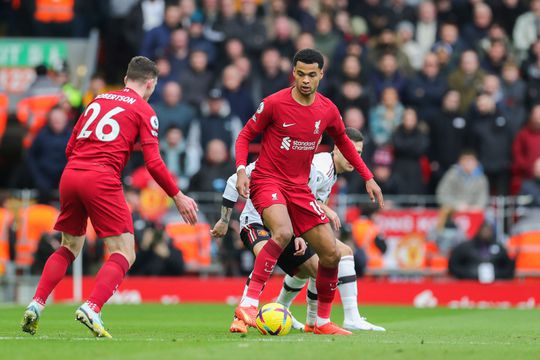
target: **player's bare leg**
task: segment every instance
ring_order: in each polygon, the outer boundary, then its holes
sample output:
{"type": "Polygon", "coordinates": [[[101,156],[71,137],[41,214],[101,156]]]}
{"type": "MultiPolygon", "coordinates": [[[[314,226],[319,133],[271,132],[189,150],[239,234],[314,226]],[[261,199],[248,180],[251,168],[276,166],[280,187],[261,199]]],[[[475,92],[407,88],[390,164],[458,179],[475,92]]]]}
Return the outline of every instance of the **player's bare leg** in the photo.
{"type": "Polygon", "coordinates": [[[39,319],[47,300],[51,293],[64,276],[69,266],[80,252],[84,243],[84,236],[73,236],[62,232],[62,240],[61,245],[48,259],[45,265],[34,296],[32,301],[26,308],[21,325],[23,331],[34,335],[38,328],[39,319]]]}
{"type": "Polygon", "coordinates": [[[276,204],[264,209],[262,216],[265,226],[269,229],[272,236],[261,249],[257,257],[256,257],[253,271],[246,295],[242,300],[240,304],[235,311],[236,317],[242,320],[249,326],[255,327],[255,319],[260,296],[263,288],[273,271],[279,257],[284,249],[291,240],[293,233],[293,228],[286,206],[282,204],[276,204]]]}
{"type": "Polygon", "coordinates": [[[76,314],[76,319],[89,328],[96,337],[112,337],[105,328],[101,319],[100,311],[103,306],[113,294],[121,283],[127,272],[135,260],[134,239],[133,234],[125,233],[121,235],[105,238],[105,243],[110,254],[109,258],[102,267],[96,276],[96,282],[90,296],[86,302],[77,309],[76,314]]]}
{"type": "Polygon", "coordinates": [[[319,263],[316,280],[316,286],[318,295],[317,314],[317,320],[314,333],[321,334],[350,335],[350,332],[339,327],[330,321],[331,306],[338,286],[338,266],[340,259],[340,254],[336,244],[336,240],[330,225],[328,223],[318,225],[301,235],[313,248],[319,257],[319,263]]]}

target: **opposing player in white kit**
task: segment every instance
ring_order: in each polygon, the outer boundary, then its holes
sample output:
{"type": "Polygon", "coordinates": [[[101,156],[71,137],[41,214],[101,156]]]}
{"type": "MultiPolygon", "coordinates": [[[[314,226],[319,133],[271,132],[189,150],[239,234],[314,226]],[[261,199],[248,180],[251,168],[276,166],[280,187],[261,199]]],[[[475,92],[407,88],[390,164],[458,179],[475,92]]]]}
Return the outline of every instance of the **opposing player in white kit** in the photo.
{"type": "MultiPolygon", "coordinates": [[[[317,311],[317,292],[314,278],[317,271],[318,257],[305,243],[300,237],[289,243],[278,260],[278,264],[287,274],[284,280],[283,286],[277,301],[289,308],[293,300],[309,280],[307,295],[307,317],[305,325],[299,322],[293,316],[293,327],[308,332],[312,332],[315,323],[317,311]]],[[[339,173],[350,172],[355,170],[336,148],[333,153],[320,153],[315,155],[311,167],[309,186],[320,206],[333,225],[335,229],[339,229],[341,225],[338,215],[326,205],[330,193],[339,173]]],[[[385,331],[382,327],[371,324],[359,314],[358,308],[356,275],[354,267],[353,250],[348,246],[336,239],[338,248],[341,255],[338,273],[338,287],[344,308],[344,328],[351,330],[362,330],[385,331]]],[[[268,230],[263,226],[260,216],[248,199],[240,217],[241,233],[242,240],[247,248],[251,249],[256,257],[263,245],[270,237],[268,230]]],[[[239,196],[235,187],[236,183],[236,173],[229,178],[223,196],[222,216],[212,231],[212,236],[221,237],[226,234],[232,210],[239,196]]],[[[363,152],[363,135],[357,130],[348,127],[346,131],[348,137],[352,140],[359,153],[363,152]]],[[[241,320],[235,318],[230,328],[230,332],[247,332],[247,325],[241,320]]],[[[248,165],[246,169],[248,176],[256,166],[255,162],[248,165]]],[[[248,278],[246,289],[251,279],[248,278]]]]}

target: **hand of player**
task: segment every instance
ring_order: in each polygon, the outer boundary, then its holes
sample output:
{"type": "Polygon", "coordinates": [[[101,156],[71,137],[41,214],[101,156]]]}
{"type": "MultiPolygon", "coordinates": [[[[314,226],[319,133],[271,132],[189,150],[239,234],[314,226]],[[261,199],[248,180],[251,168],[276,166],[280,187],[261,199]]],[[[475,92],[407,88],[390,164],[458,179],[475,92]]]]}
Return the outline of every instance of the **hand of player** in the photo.
{"type": "Polygon", "coordinates": [[[242,169],[238,171],[237,176],[237,181],[236,188],[240,196],[244,197],[245,199],[249,198],[249,191],[250,181],[244,169],[242,169]]]}
{"type": "Polygon", "coordinates": [[[323,209],[335,230],[339,230],[341,228],[341,224],[340,219],[337,213],[331,209],[327,207],[323,209]]]}
{"type": "Polygon", "coordinates": [[[198,207],[195,201],[191,198],[185,195],[180,191],[178,194],[173,197],[176,206],[183,219],[190,224],[193,225],[197,222],[197,217],[198,207]]]}
{"type": "Polygon", "coordinates": [[[210,232],[213,237],[217,238],[221,238],[225,236],[228,230],[228,223],[225,223],[221,218],[214,226],[214,227],[210,232]]]}
{"type": "Polygon", "coordinates": [[[372,202],[378,201],[376,202],[378,203],[380,208],[384,208],[384,200],[382,192],[380,188],[373,178],[371,179],[366,182],[366,190],[372,202]]]}
{"type": "Polygon", "coordinates": [[[295,247],[294,257],[295,256],[300,256],[304,255],[306,250],[307,250],[307,245],[304,239],[298,237],[294,239],[295,247]]]}

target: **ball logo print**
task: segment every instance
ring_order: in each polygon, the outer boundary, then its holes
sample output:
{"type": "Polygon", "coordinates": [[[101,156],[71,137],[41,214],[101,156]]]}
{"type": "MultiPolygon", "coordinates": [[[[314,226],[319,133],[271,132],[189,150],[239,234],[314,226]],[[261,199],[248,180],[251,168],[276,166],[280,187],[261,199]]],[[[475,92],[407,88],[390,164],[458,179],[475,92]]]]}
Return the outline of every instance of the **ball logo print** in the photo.
{"type": "Polygon", "coordinates": [[[257,328],[261,334],[265,335],[280,336],[286,335],[290,332],[292,325],[292,317],[288,309],[280,303],[270,303],[265,305],[260,309],[256,319],[257,328]]]}

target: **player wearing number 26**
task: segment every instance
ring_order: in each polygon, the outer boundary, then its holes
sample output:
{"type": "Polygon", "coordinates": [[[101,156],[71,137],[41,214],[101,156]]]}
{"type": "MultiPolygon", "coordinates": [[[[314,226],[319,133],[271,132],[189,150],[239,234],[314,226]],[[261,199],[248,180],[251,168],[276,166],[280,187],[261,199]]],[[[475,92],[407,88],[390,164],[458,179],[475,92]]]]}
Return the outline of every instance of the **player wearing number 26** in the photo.
{"type": "Polygon", "coordinates": [[[123,195],[120,173],[124,168],[136,142],[139,138],[147,169],[154,179],[174,201],[182,217],[191,224],[197,221],[197,204],[182,193],[167,170],[160,156],[158,140],[159,121],[147,101],[155,89],[158,73],[155,63],[143,56],[131,59],[126,73],[124,89],[97,96],[87,107],[77,123],[66,149],[68,162],[60,180],[60,194],[61,212],[54,229],[62,232],[62,246],[47,260],[33,300],[26,309],[22,324],[22,331],[35,334],[40,316],[49,295],[65,274],[68,267],[81,250],[89,216],[98,236],[105,239],[110,256],[97,275],[95,285],[88,299],[76,312],[76,319],[89,328],[96,337],[111,337],[103,325],[100,314],[101,308],[119,286],[135,258],[132,218],[123,195]]]}

